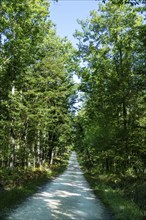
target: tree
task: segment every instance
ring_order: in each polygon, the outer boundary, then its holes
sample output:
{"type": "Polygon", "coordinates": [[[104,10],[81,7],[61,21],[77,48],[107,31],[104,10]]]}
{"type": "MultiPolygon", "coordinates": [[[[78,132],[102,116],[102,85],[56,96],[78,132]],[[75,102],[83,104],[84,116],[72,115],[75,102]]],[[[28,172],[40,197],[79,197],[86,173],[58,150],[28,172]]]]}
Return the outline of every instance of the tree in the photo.
{"type": "MultiPolygon", "coordinates": [[[[81,90],[85,92],[86,98],[84,105],[84,119],[86,118],[87,123],[82,125],[83,135],[82,148],[81,148],[86,156],[87,147],[92,162],[92,166],[96,167],[99,163],[101,168],[107,171],[119,172],[119,170],[124,173],[131,169],[135,169],[136,166],[144,167],[144,161],[140,153],[144,146],[144,141],[142,147],[141,144],[140,139],[144,140],[144,133],[139,131],[136,127],[136,124],[140,122],[141,114],[145,114],[144,113],[139,104],[139,100],[143,99],[143,94],[146,92],[143,86],[145,81],[140,71],[135,71],[139,64],[143,63],[144,51],[142,53],[143,44],[139,39],[140,34],[139,29],[142,25],[143,20],[143,16],[139,15],[137,7],[132,7],[128,5],[121,5],[121,6],[107,2],[106,5],[99,4],[99,11],[91,11],[91,17],[84,22],[83,21],[79,21],[83,31],[77,31],[75,35],[79,41],[78,55],[83,63],[79,75],[82,79],[81,90]]],[[[82,116],[79,120],[83,121],[82,116]]]]}
{"type": "Polygon", "coordinates": [[[8,1],[6,0],[2,2],[1,19],[2,26],[1,27],[1,70],[0,81],[2,85],[1,90],[0,104],[1,108],[0,125],[1,134],[0,147],[1,155],[0,160],[2,167],[9,167],[13,168],[19,166],[23,168],[29,166],[40,166],[45,163],[49,164],[53,164],[53,154],[58,152],[60,147],[64,153],[67,143],[64,139],[68,140],[66,129],[70,129],[71,124],[70,101],[70,97],[74,92],[71,71],[71,64],[69,67],[69,62],[71,62],[72,47],[70,43],[57,37],[53,25],[49,18],[49,4],[47,0],[40,1],[36,0],[28,1],[24,0],[20,2],[18,1],[8,1]]]}

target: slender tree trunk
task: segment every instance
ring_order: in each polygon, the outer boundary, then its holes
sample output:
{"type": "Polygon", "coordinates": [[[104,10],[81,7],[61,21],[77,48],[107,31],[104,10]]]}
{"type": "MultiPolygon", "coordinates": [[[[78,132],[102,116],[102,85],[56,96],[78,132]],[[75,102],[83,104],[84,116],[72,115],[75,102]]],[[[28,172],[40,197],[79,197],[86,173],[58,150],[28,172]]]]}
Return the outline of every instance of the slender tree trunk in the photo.
{"type": "Polygon", "coordinates": [[[49,152],[49,165],[51,166],[53,163],[54,157],[55,143],[56,137],[54,133],[50,132],[48,134],[49,143],[50,147],[49,152]]]}
{"type": "MultiPolygon", "coordinates": [[[[15,158],[15,142],[14,127],[14,120],[13,113],[13,109],[11,109],[11,126],[10,130],[11,134],[10,133],[11,137],[11,146],[10,161],[10,168],[12,169],[14,168],[15,158]]],[[[15,94],[15,86],[13,81],[12,86],[12,101],[13,103],[13,98],[15,94]]]]}
{"type": "MultiPolygon", "coordinates": [[[[24,143],[24,149],[25,153],[26,154],[27,144],[28,128],[28,123],[26,120],[25,126],[25,130],[24,143]]],[[[26,155],[25,155],[25,166],[28,166],[28,160],[29,154],[26,155]]]]}
{"type": "Polygon", "coordinates": [[[46,136],[47,132],[46,134],[46,129],[44,129],[42,137],[43,137],[41,151],[41,165],[45,164],[46,160],[46,150],[47,152],[46,147],[46,138],[47,134],[46,136]]]}
{"type": "Polygon", "coordinates": [[[53,164],[54,156],[55,153],[53,148],[51,151],[50,166],[54,165],[53,164]]]}
{"type": "Polygon", "coordinates": [[[34,170],[36,167],[36,154],[35,143],[33,143],[33,164],[34,170]]]}
{"type": "Polygon", "coordinates": [[[37,135],[37,162],[40,168],[41,164],[41,152],[40,139],[40,130],[38,130],[37,135]]]}
{"type": "Polygon", "coordinates": [[[28,161],[27,146],[27,141],[28,129],[28,125],[27,120],[25,124],[24,122],[25,127],[24,134],[21,139],[22,139],[23,143],[22,148],[21,163],[22,168],[25,168],[23,167],[28,166],[28,161]]]}

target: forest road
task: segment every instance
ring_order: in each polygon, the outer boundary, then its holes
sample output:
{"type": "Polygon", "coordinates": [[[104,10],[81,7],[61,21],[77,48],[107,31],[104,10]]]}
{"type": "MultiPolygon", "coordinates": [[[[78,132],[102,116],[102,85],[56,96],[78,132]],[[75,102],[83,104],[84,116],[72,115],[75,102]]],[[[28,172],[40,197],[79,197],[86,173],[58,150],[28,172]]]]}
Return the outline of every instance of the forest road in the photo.
{"type": "Polygon", "coordinates": [[[6,219],[9,220],[57,220],[55,219],[62,220],[108,220],[112,219],[110,215],[99,199],[95,196],[93,192],[90,188],[79,166],[75,152],[73,152],[70,158],[68,168],[64,173],[54,180],[45,185],[41,190],[30,197],[22,204],[16,209],[12,211],[6,219]]]}

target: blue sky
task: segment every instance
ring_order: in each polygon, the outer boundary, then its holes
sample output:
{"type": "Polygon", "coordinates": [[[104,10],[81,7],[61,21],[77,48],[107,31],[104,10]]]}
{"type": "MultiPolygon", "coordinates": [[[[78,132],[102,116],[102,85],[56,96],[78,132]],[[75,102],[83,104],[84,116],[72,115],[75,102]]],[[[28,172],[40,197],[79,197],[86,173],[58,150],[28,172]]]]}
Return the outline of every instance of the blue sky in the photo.
{"type": "MultiPolygon", "coordinates": [[[[67,36],[69,40],[73,43],[73,46],[75,46],[77,42],[77,40],[73,37],[73,33],[74,35],[76,29],[80,29],[80,25],[78,25],[77,20],[77,19],[84,20],[88,17],[89,17],[91,9],[92,10],[96,10],[98,6],[98,2],[94,0],[59,0],[57,3],[50,0],[51,3],[50,8],[50,17],[54,24],[55,22],[56,26],[56,30],[58,35],[62,37],[63,37],[67,36]]],[[[76,100],[76,104],[74,104],[75,107],[80,108],[81,105],[82,107],[82,101],[76,100]]],[[[74,75],[73,78],[73,79],[76,83],[80,83],[80,78],[79,80],[78,76],[74,75]]],[[[78,93],[78,97],[80,100],[80,96],[82,95],[82,93],[78,93]]]]}
{"type": "Polygon", "coordinates": [[[72,35],[74,34],[75,30],[75,29],[79,29],[80,27],[77,22],[77,19],[79,19],[83,20],[88,17],[89,17],[90,11],[95,9],[96,11],[98,5],[97,1],[93,0],[59,0],[57,3],[52,1],[51,0],[50,13],[51,19],[56,25],[56,30],[58,35],[62,37],[63,37],[67,36],[68,38],[73,44],[75,47],[76,42],[77,42],[72,35]]]}

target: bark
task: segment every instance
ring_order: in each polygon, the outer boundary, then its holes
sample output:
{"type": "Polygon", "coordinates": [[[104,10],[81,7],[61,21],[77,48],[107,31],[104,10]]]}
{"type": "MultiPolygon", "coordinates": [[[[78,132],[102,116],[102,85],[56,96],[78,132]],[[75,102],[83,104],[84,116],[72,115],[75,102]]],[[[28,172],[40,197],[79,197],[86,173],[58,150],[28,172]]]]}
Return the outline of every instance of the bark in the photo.
{"type": "MultiPolygon", "coordinates": [[[[11,146],[10,161],[10,168],[13,169],[14,168],[15,158],[15,141],[14,126],[14,120],[13,113],[13,109],[11,109],[11,126],[10,130],[11,134],[10,133],[11,137],[11,146]]],[[[15,86],[13,81],[12,86],[12,98],[15,94],[15,86]]]]}
{"type": "Polygon", "coordinates": [[[54,165],[53,164],[54,156],[54,149],[52,149],[51,153],[50,166],[54,165]]]}

